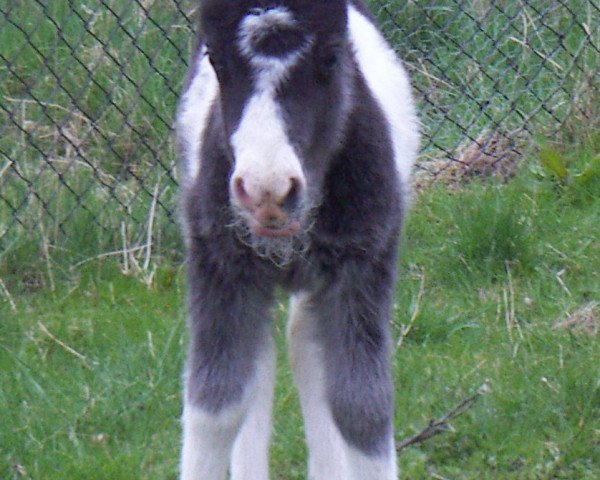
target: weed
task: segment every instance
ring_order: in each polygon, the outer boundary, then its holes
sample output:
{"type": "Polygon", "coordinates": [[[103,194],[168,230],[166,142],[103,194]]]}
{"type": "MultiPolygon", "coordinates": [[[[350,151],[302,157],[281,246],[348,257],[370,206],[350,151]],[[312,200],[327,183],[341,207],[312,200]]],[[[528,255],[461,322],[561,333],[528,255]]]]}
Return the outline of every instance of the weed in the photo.
{"type": "Polygon", "coordinates": [[[537,171],[540,176],[553,183],[562,196],[576,202],[581,201],[592,201],[600,195],[600,149],[592,140],[587,148],[579,148],[575,153],[566,151],[560,146],[554,147],[544,139],[540,139],[539,163],[537,171]]]}

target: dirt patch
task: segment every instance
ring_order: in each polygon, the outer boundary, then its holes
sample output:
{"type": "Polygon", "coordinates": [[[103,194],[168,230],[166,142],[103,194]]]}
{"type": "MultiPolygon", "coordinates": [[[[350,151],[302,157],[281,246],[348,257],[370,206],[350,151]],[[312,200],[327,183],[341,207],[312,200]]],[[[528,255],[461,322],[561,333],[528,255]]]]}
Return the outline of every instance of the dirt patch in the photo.
{"type": "Polygon", "coordinates": [[[596,336],[600,329],[599,306],[598,302],[593,301],[576,310],[573,314],[568,314],[566,319],[561,319],[556,322],[553,327],[554,330],[569,330],[578,333],[586,334],[592,336],[596,336]]]}
{"type": "Polygon", "coordinates": [[[519,169],[521,155],[514,139],[507,134],[499,131],[482,133],[478,138],[466,142],[457,149],[455,158],[426,161],[418,165],[419,168],[415,174],[414,187],[419,190],[439,182],[451,186],[458,186],[476,178],[487,178],[491,177],[506,180],[515,176],[519,169]]]}

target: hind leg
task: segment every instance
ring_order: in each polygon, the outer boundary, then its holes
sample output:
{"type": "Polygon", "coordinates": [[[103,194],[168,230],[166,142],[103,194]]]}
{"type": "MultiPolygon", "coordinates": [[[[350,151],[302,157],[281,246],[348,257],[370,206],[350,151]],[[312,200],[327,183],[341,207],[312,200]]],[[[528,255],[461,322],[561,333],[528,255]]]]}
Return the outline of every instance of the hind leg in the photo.
{"type": "Polygon", "coordinates": [[[334,279],[319,291],[297,297],[293,300],[289,336],[291,362],[302,405],[309,453],[309,480],[397,480],[397,471],[393,435],[393,396],[388,357],[389,347],[388,322],[392,275],[381,275],[381,271],[358,265],[352,269],[357,275],[346,274],[334,279]]]}
{"type": "Polygon", "coordinates": [[[306,295],[294,295],[290,302],[290,318],[288,329],[289,356],[296,386],[299,394],[304,421],[304,427],[309,452],[308,467],[308,480],[344,480],[348,479],[345,441],[342,437],[331,414],[327,398],[323,345],[317,340],[316,319],[307,308],[308,299],[306,295]]]}

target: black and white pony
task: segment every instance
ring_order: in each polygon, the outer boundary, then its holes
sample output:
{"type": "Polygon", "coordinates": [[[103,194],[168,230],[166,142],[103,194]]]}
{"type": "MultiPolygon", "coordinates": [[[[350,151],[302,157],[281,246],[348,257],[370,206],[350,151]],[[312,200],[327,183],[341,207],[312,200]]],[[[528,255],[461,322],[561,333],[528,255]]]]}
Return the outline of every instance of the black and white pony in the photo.
{"type": "Polygon", "coordinates": [[[181,480],[224,480],[229,473],[233,480],[267,480],[275,359],[270,322],[275,287],[282,287],[291,293],[288,335],[290,360],[301,403],[309,452],[308,477],[312,480],[389,480],[397,478],[393,433],[393,393],[389,361],[389,318],[394,285],[398,238],[410,171],[418,149],[418,127],[407,75],[360,0],[201,0],[199,42],[180,104],[177,126],[182,158],[183,210],[188,260],[190,346],[185,376],[181,480]]]}

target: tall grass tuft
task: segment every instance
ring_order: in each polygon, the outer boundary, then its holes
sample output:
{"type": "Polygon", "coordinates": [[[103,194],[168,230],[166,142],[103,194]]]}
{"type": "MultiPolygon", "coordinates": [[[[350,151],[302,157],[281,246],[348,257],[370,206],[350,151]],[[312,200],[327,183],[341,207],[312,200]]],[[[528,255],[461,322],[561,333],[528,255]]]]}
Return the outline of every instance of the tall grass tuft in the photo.
{"type": "Polygon", "coordinates": [[[475,187],[466,194],[461,194],[463,204],[456,209],[447,212],[452,225],[449,243],[450,247],[445,255],[450,262],[459,262],[461,269],[471,273],[476,272],[493,276],[504,275],[507,263],[520,270],[530,268],[534,262],[534,254],[532,247],[531,217],[525,216],[522,209],[527,200],[522,191],[514,187],[501,190],[496,186],[483,187],[475,187]]]}

